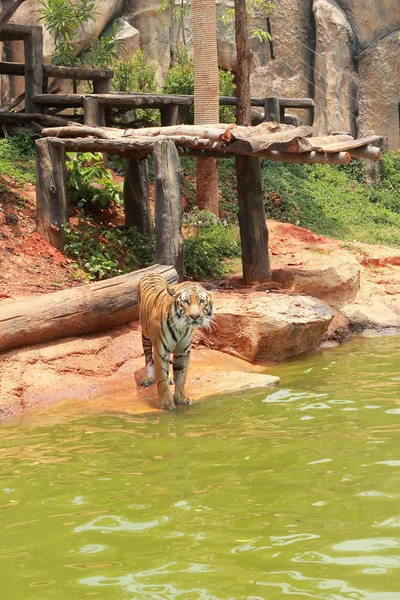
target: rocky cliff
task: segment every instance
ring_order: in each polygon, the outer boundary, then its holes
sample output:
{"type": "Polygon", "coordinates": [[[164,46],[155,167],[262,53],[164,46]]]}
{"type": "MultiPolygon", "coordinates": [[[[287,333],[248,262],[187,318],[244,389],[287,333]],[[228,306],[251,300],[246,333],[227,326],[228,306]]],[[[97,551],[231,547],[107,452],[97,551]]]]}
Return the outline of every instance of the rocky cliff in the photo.
{"type": "MultiPolygon", "coordinates": [[[[318,132],[347,131],[360,135],[377,134],[389,137],[389,146],[396,149],[400,147],[399,133],[400,43],[398,39],[400,31],[400,0],[278,0],[278,6],[271,18],[276,58],[270,59],[268,44],[253,41],[254,63],[252,78],[252,96],[314,97],[316,104],[314,124],[318,132]]],[[[98,35],[115,20],[119,19],[128,48],[132,51],[140,44],[157,67],[160,81],[165,77],[170,61],[168,15],[159,12],[161,0],[98,0],[97,5],[97,20],[85,28],[88,35],[98,35]]],[[[235,49],[231,34],[219,25],[219,54],[221,67],[235,69],[236,65],[235,49]]],[[[17,11],[14,20],[21,23],[38,23],[37,0],[27,0],[17,11]]],[[[15,44],[12,49],[9,44],[4,50],[6,59],[20,61],[21,47],[15,44]]],[[[52,47],[51,40],[45,34],[45,51],[49,56],[52,47]]],[[[310,121],[310,115],[306,113],[300,115],[305,123],[310,121]]],[[[264,18],[256,19],[256,25],[265,26],[264,18]]],[[[84,47],[86,37],[82,35],[79,43],[84,47]]]]}

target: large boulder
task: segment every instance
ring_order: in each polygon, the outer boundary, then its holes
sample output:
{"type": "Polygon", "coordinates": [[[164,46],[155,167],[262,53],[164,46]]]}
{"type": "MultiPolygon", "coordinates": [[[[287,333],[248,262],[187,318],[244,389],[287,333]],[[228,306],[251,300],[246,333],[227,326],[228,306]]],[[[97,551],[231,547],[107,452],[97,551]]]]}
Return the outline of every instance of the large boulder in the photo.
{"type": "Polygon", "coordinates": [[[273,270],[273,280],[279,283],[290,292],[306,294],[322,299],[331,304],[337,305],[343,302],[348,302],[355,297],[360,288],[360,265],[354,256],[349,253],[334,252],[335,254],[324,255],[315,253],[312,262],[296,268],[290,266],[273,270]]]}
{"type": "Polygon", "coordinates": [[[316,26],[315,67],[314,75],[315,89],[314,99],[316,104],[314,125],[318,134],[328,134],[336,131],[355,132],[355,122],[354,117],[356,97],[355,72],[353,55],[355,47],[355,37],[345,13],[339,7],[335,0],[314,0],[313,9],[316,26]]]}
{"type": "Polygon", "coordinates": [[[326,303],[320,300],[306,296],[272,293],[253,292],[245,294],[216,293],[214,299],[216,310],[215,321],[210,331],[199,331],[196,335],[196,342],[252,362],[257,359],[267,359],[279,361],[313,350],[318,347],[333,317],[332,311],[326,303]]]}
{"type": "Polygon", "coordinates": [[[121,18],[115,21],[118,27],[117,39],[121,43],[121,47],[119,53],[119,59],[130,59],[136,52],[140,46],[140,34],[138,30],[131,25],[125,20],[121,18]]]}
{"type": "Polygon", "coordinates": [[[358,95],[359,106],[358,127],[359,137],[376,134],[388,137],[390,147],[395,148],[399,147],[398,95],[400,86],[400,44],[398,40],[399,31],[385,37],[363,51],[358,57],[358,69],[361,82],[358,95]]]}
{"type": "Polygon", "coordinates": [[[363,50],[377,40],[388,34],[400,29],[400,12],[398,0],[337,0],[338,5],[344,10],[354,31],[357,38],[357,52],[363,50]]]}

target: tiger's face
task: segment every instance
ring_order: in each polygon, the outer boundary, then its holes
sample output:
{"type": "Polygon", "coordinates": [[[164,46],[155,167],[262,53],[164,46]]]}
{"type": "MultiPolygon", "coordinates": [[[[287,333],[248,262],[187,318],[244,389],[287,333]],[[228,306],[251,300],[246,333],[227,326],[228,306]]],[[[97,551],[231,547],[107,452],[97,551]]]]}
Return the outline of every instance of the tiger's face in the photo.
{"type": "Polygon", "coordinates": [[[213,317],[213,300],[212,295],[199,284],[182,284],[184,287],[177,286],[174,291],[174,305],[177,322],[178,327],[189,326],[192,328],[209,327],[213,317]]]}

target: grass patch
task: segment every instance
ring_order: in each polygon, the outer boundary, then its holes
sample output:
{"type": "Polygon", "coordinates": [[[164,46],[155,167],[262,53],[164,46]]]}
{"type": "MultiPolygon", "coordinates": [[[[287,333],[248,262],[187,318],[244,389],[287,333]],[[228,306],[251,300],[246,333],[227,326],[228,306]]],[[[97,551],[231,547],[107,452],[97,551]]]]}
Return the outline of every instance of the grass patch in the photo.
{"type": "Polygon", "coordinates": [[[35,140],[39,136],[34,136],[27,134],[21,134],[4,139],[0,139],[0,172],[4,175],[13,179],[19,182],[35,183],[36,178],[35,165],[35,140]]]}

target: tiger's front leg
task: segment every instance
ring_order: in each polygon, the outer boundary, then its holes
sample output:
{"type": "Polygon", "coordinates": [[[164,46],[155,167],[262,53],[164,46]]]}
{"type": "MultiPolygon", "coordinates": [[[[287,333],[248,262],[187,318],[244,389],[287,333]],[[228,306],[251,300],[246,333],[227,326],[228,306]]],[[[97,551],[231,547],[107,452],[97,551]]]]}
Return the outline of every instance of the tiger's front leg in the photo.
{"type": "Polygon", "coordinates": [[[159,354],[156,349],[154,356],[154,366],[158,392],[159,401],[158,406],[165,409],[175,409],[175,404],[171,396],[169,378],[169,355],[165,354],[159,354]]]}
{"type": "Polygon", "coordinates": [[[183,351],[176,351],[174,354],[173,367],[173,371],[175,383],[175,387],[174,400],[176,404],[192,404],[192,399],[185,395],[185,387],[187,372],[189,364],[191,351],[191,342],[190,346],[183,351]]]}

